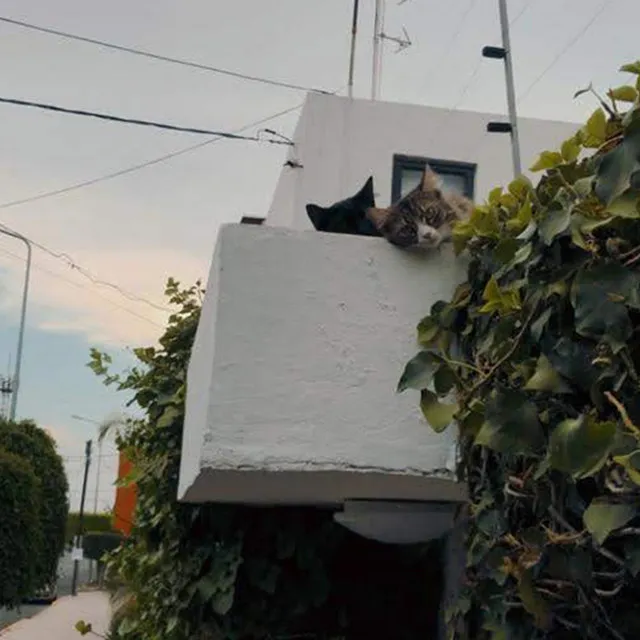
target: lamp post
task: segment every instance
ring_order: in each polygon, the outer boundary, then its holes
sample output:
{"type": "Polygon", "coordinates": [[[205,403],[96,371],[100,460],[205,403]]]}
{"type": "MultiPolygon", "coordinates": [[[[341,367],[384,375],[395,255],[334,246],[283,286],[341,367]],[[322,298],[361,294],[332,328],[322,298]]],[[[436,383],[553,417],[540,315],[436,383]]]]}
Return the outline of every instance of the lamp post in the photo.
{"type": "Polygon", "coordinates": [[[16,355],[16,360],[12,388],[11,400],[9,418],[11,421],[15,421],[20,381],[22,358],[27,306],[31,267],[32,255],[32,246],[30,240],[18,233],[0,227],[0,233],[17,239],[23,242],[27,249],[26,265],[21,308],[21,314],[16,355]]]}

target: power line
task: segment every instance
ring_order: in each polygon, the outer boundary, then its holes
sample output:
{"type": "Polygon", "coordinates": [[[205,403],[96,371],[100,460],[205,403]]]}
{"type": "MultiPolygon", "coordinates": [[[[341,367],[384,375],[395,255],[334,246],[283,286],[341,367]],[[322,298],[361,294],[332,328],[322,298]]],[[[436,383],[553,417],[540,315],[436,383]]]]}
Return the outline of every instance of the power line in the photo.
{"type": "MultiPolygon", "coordinates": [[[[159,328],[165,328],[161,324],[136,312],[129,308],[119,304],[104,296],[86,286],[47,269],[39,265],[35,264],[33,267],[51,277],[59,279],[75,287],[91,291],[95,295],[111,305],[159,328]]],[[[7,250],[0,248],[0,253],[24,262],[25,258],[7,250]]]]}
{"type": "Polygon", "coordinates": [[[605,0],[600,4],[599,8],[591,18],[582,28],[560,51],[551,62],[518,97],[518,103],[520,103],[528,96],[531,91],[555,65],[587,32],[605,10],[612,0],[605,0]]]}
{"type": "Polygon", "coordinates": [[[220,138],[257,142],[266,142],[272,144],[292,146],[292,142],[280,139],[264,138],[257,136],[247,136],[233,133],[173,125],[153,121],[129,118],[91,111],[67,108],[49,104],[11,98],[0,97],[0,103],[15,105],[86,117],[90,117],[120,123],[151,127],[166,130],[213,136],[220,138]]]}
{"type": "Polygon", "coordinates": [[[140,49],[125,46],[41,26],[7,17],[0,16],[0,21],[20,27],[64,38],[87,43],[156,60],[215,73],[245,80],[294,90],[315,92],[316,93],[329,94],[330,92],[310,87],[241,73],[183,59],[158,54],[140,49]]]}
{"type": "MultiPolygon", "coordinates": [[[[135,165],[104,175],[57,189],[0,204],[0,209],[4,209],[18,206],[67,193],[136,172],[143,169],[156,165],[220,141],[224,138],[217,137],[175,151],[135,165]]],[[[237,133],[250,129],[300,109],[304,102],[244,126],[236,130],[237,133]]]]}
{"type": "Polygon", "coordinates": [[[64,261],[69,267],[82,275],[96,285],[110,288],[116,291],[121,295],[133,301],[140,302],[161,311],[166,312],[172,311],[168,307],[164,307],[145,298],[131,293],[119,286],[108,281],[98,279],[89,271],[78,264],[67,254],[54,251],[30,238],[10,227],[0,222],[0,228],[22,237],[29,241],[34,246],[53,257],[64,261]]]}
{"type": "Polygon", "coordinates": [[[526,0],[524,5],[521,9],[516,15],[509,23],[510,26],[513,27],[533,5],[533,0],[526,0]]]}
{"type": "Polygon", "coordinates": [[[428,72],[422,85],[423,89],[428,84],[432,77],[434,72],[441,68],[441,64],[449,52],[449,51],[461,33],[467,19],[478,0],[471,0],[459,20],[457,26],[448,42],[441,51],[441,55],[437,58],[436,62],[431,68],[429,72],[428,72]]]}

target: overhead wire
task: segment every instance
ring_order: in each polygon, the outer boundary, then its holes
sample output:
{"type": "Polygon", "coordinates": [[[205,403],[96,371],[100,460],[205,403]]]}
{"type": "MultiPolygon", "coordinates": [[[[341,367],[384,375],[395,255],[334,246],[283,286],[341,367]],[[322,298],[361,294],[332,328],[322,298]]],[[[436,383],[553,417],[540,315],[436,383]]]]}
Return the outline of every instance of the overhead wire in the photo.
{"type": "Polygon", "coordinates": [[[596,11],[589,20],[566,44],[543,70],[527,87],[517,98],[517,102],[520,103],[525,100],[532,90],[543,78],[559,61],[570,49],[577,44],[580,40],[595,23],[612,1],[613,0],[604,0],[596,11]]]}
{"type": "Polygon", "coordinates": [[[0,103],[33,108],[72,115],[95,118],[113,122],[149,127],[172,131],[213,136],[219,138],[257,142],[264,142],[272,144],[292,146],[292,142],[280,139],[264,138],[257,136],[249,136],[228,132],[174,125],[154,121],[130,118],[103,113],[79,109],[75,109],[49,104],[13,98],[0,97],[0,103]]]}
{"type": "MultiPolygon", "coordinates": [[[[91,186],[142,170],[205,147],[220,141],[224,138],[216,137],[177,150],[135,165],[61,188],[6,202],[0,204],[0,209],[6,209],[65,194],[80,189],[91,186]]],[[[303,102],[293,107],[288,108],[239,128],[234,131],[240,133],[298,110],[302,107],[303,102]]]]}
{"type": "Polygon", "coordinates": [[[249,81],[294,90],[326,94],[332,93],[324,90],[302,85],[246,74],[188,60],[164,55],[132,47],[126,46],[37,25],[5,16],[0,16],[0,21],[11,25],[52,35],[63,38],[95,45],[102,47],[177,65],[215,73],[249,81]]]}
{"type": "MultiPolygon", "coordinates": [[[[114,307],[119,309],[135,317],[159,328],[165,328],[161,324],[149,318],[102,295],[94,289],[92,289],[81,283],[72,280],[60,274],[58,274],[37,264],[33,264],[33,268],[46,274],[51,277],[59,279],[75,287],[87,290],[97,297],[103,300],[114,307]]],[[[0,253],[25,263],[26,258],[10,251],[0,248],[0,253]]]]}

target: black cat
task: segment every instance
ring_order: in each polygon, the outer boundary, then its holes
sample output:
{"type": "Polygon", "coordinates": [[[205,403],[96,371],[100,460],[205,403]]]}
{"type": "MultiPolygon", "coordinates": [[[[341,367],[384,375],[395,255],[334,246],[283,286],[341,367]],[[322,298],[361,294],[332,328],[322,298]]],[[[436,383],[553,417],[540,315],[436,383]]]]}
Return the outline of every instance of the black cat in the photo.
{"type": "Polygon", "coordinates": [[[353,235],[374,236],[382,235],[366,215],[367,210],[375,207],[373,183],[373,177],[369,177],[362,189],[356,194],[328,207],[323,207],[313,204],[306,205],[306,211],[315,229],[320,231],[353,235]]]}

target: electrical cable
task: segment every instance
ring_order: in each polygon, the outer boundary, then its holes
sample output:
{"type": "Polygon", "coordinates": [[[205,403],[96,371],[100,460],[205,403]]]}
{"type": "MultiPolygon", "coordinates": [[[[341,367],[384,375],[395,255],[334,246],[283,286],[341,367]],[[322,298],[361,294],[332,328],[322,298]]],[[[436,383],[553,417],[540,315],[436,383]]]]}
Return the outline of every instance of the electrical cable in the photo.
{"type": "Polygon", "coordinates": [[[423,90],[427,86],[433,75],[433,73],[441,69],[442,63],[446,57],[449,51],[459,36],[467,19],[478,0],[470,0],[469,4],[461,16],[458,22],[457,27],[448,42],[442,50],[435,63],[428,72],[422,85],[423,90]]]}
{"type": "MultiPolygon", "coordinates": [[[[81,283],[72,280],[34,263],[33,268],[46,274],[51,277],[59,279],[75,287],[91,291],[95,295],[114,307],[126,312],[135,317],[159,328],[164,328],[164,326],[147,317],[140,314],[127,307],[121,305],[102,295],[93,289],[81,283]]],[[[0,253],[21,261],[26,263],[26,258],[0,247],[0,253]]]]}
{"type": "MultiPolygon", "coordinates": [[[[6,202],[0,204],[0,209],[4,209],[18,206],[61,195],[123,176],[164,162],[220,141],[224,138],[217,137],[201,142],[126,168],[61,188],[6,202]]],[[[301,103],[249,124],[237,129],[236,133],[258,126],[300,109],[304,105],[301,103]]]]}
{"type": "Polygon", "coordinates": [[[25,239],[34,246],[51,256],[57,259],[64,261],[69,267],[82,275],[96,285],[110,288],[116,291],[121,295],[133,301],[140,302],[163,312],[170,312],[171,309],[153,302],[145,298],[131,293],[119,286],[111,282],[99,279],[86,269],[78,264],[68,254],[55,252],[44,245],[33,240],[27,236],[0,222],[0,228],[25,239]]]}
{"type": "Polygon", "coordinates": [[[64,38],[91,44],[156,60],[224,75],[253,82],[295,90],[326,94],[331,94],[328,91],[296,84],[245,74],[204,64],[154,53],[140,49],[129,47],[54,29],[40,26],[34,24],[0,15],[0,22],[64,38]]]}
{"type": "Polygon", "coordinates": [[[279,139],[261,138],[257,136],[245,136],[240,134],[173,125],[154,121],[128,118],[102,113],[84,110],[67,108],[54,105],[12,98],[0,97],[0,103],[33,108],[67,114],[100,119],[120,123],[151,127],[166,130],[213,136],[221,138],[257,142],[265,142],[273,144],[292,146],[292,142],[279,139]]]}
{"type": "Polygon", "coordinates": [[[587,32],[605,10],[612,0],[605,0],[600,4],[599,8],[590,19],[582,28],[560,51],[551,62],[528,86],[517,98],[519,105],[529,95],[532,90],[555,65],[587,32]]]}

